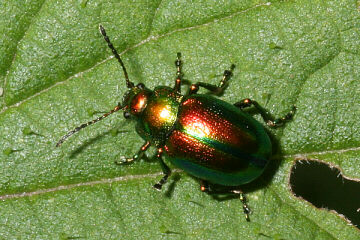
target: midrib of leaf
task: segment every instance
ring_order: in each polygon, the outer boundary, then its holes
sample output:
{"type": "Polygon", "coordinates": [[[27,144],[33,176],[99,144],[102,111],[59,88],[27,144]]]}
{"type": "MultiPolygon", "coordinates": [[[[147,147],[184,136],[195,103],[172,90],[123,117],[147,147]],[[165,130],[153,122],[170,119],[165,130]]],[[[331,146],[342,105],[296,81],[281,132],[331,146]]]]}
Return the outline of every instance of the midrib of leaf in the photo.
{"type": "MultiPolygon", "coordinates": [[[[103,180],[87,182],[83,183],[73,184],[65,186],[60,186],[56,188],[47,189],[28,193],[15,194],[0,196],[0,200],[4,200],[18,198],[26,198],[31,196],[58,192],[56,191],[68,190],[79,187],[87,186],[104,185],[102,184],[108,185],[112,183],[119,182],[125,182],[129,180],[140,180],[146,178],[152,178],[156,179],[163,175],[162,171],[155,174],[131,175],[123,177],[119,177],[111,179],[103,179],[103,180]]],[[[330,232],[322,226],[308,216],[299,211],[292,205],[282,199],[277,192],[278,191],[271,186],[267,188],[266,194],[270,193],[279,201],[281,201],[281,205],[285,205],[289,207],[300,216],[313,224],[317,226],[317,228],[325,232],[334,239],[338,239],[338,236],[335,236],[330,232]]],[[[257,224],[263,226],[265,230],[267,226],[261,222],[257,222],[257,224]]],[[[177,170],[173,172],[178,172],[184,174],[182,170],[177,170]]],[[[212,226],[212,231],[217,226],[212,226]]],[[[222,225],[227,223],[221,223],[218,227],[222,225]]],[[[302,233],[298,232],[298,236],[302,233]]]]}
{"type": "MultiPolygon", "coordinates": [[[[143,179],[150,178],[155,180],[162,176],[162,171],[154,174],[132,175],[117,178],[81,183],[77,184],[73,184],[65,186],[60,186],[56,188],[38,191],[30,193],[9,195],[4,198],[1,195],[0,200],[8,200],[16,198],[25,198],[31,197],[35,195],[46,195],[50,193],[55,193],[64,190],[69,190],[79,188],[86,186],[94,186],[98,185],[111,186],[111,183],[131,181],[129,180],[142,181],[143,179]]],[[[305,214],[297,209],[296,207],[282,198],[281,198],[283,190],[277,189],[282,186],[277,186],[275,182],[275,185],[271,184],[270,186],[266,188],[266,194],[270,194],[274,196],[277,200],[281,202],[277,208],[281,213],[282,205],[286,206],[291,209],[292,215],[296,212],[296,216],[300,217],[298,224],[302,224],[302,219],[310,223],[316,227],[314,228],[326,233],[330,237],[337,240],[339,236],[333,234],[337,233],[332,233],[323,227],[320,222],[315,221],[310,215],[305,214]]],[[[262,226],[261,231],[266,233],[268,231],[273,232],[269,228],[272,224],[266,224],[260,221],[261,222],[256,222],[257,225],[262,226]]],[[[292,235],[301,236],[302,233],[296,227],[289,231],[292,232],[292,235]]],[[[195,233],[194,237],[196,236],[197,232],[191,232],[186,235],[191,236],[195,233]]],[[[186,174],[181,171],[175,171],[178,172],[183,176],[186,174]]],[[[215,226],[211,226],[211,230],[214,231],[215,226]]],[[[216,226],[220,228],[221,228],[222,224],[216,226]]],[[[313,232],[316,237],[317,231],[313,232]]],[[[206,226],[202,231],[206,230],[206,226]]],[[[359,151],[359,148],[355,149],[359,151]]],[[[332,214],[337,214],[333,212],[332,214]]],[[[348,149],[345,151],[349,151],[348,149]]]]}
{"type": "MultiPolygon", "coordinates": [[[[0,200],[3,200],[17,198],[31,197],[31,196],[44,194],[52,192],[56,192],[58,191],[71,189],[84,186],[91,186],[105,184],[109,184],[117,182],[125,182],[129,180],[139,179],[140,180],[144,178],[155,178],[163,175],[162,171],[157,173],[153,174],[131,175],[130,175],[119,177],[104,179],[94,181],[75,183],[77,184],[62,185],[57,187],[45,189],[40,189],[36,191],[30,192],[15,193],[15,194],[4,195],[0,196],[0,200]]],[[[175,170],[172,172],[183,172],[180,170],[175,170]]]]}
{"type": "MultiPolygon", "coordinates": [[[[41,189],[36,191],[11,194],[0,195],[0,200],[27,197],[35,195],[43,194],[51,192],[55,192],[61,190],[70,189],[83,186],[91,186],[101,184],[110,184],[116,182],[122,182],[135,179],[151,178],[155,178],[163,175],[162,171],[157,173],[150,174],[132,175],[128,175],[119,177],[102,179],[100,180],[85,182],[80,182],[75,184],[63,185],[57,187],[45,189],[41,189]]],[[[299,153],[288,155],[282,156],[287,159],[294,158],[300,158],[298,157],[305,158],[312,155],[322,155],[336,153],[340,154],[353,151],[360,151],[360,147],[353,148],[349,148],[323,151],[319,152],[303,153],[299,153]]],[[[176,173],[182,173],[183,171],[179,169],[175,169],[171,172],[176,173]]]]}

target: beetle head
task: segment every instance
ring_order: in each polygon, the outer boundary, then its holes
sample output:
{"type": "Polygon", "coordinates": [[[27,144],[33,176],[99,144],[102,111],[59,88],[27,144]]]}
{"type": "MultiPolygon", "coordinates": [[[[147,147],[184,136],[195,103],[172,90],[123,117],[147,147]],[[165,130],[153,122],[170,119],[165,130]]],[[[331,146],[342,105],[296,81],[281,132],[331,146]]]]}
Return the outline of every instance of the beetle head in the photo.
{"type": "Polygon", "coordinates": [[[152,94],[151,90],[145,87],[144,83],[140,83],[135,86],[129,89],[127,93],[124,95],[122,107],[123,106],[124,114],[124,118],[128,118],[132,115],[135,116],[139,116],[143,112],[147,105],[149,98],[152,94]]]}

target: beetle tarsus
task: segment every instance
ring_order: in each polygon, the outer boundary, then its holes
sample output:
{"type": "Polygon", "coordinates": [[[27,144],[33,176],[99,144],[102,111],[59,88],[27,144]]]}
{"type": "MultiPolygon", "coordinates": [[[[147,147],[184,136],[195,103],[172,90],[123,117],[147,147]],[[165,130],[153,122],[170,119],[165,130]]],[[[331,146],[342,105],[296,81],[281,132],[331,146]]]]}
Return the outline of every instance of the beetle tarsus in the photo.
{"type": "Polygon", "coordinates": [[[202,82],[198,82],[194,84],[192,84],[189,90],[189,95],[197,93],[200,87],[202,87],[208,90],[212,93],[216,95],[220,95],[225,89],[227,85],[226,84],[231,77],[233,71],[236,65],[232,64],[229,70],[225,70],[223,74],[223,76],[218,86],[211,84],[202,82]]]}
{"type": "Polygon", "coordinates": [[[292,110],[288,112],[285,116],[272,120],[268,120],[267,123],[268,126],[273,127],[277,127],[281,126],[288,121],[292,119],[296,111],[296,107],[297,106],[293,105],[292,110]]]}
{"type": "Polygon", "coordinates": [[[160,191],[161,190],[163,185],[167,182],[169,175],[170,174],[165,174],[161,180],[153,186],[156,190],[160,191]]]}
{"type": "Polygon", "coordinates": [[[248,205],[247,204],[247,199],[244,193],[240,190],[233,190],[231,191],[235,194],[239,194],[239,197],[243,205],[243,213],[244,211],[246,221],[250,222],[250,218],[249,215],[251,212],[251,211],[248,205]]]}
{"type": "Polygon", "coordinates": [[[149,147],[152,144],[148,141],[146,141],[138,151],[132,158],[128,158],[124,157],[125,156],[120,157],[120,161],[115,161],[115,164],[120,165],[131,163],[134,161],[142,158],[145,152],[149,147]]]}
{"type": "Polygon", "coordinates": [[[235,66],[236,65],[232,64],[229,70],[226,70],[224,71],[222,80],[220,81],[219,88],[221,88],[221,91],[223,91],[226,85],[227,81],[231,78],[233,70],[234,70],[235,66]]]}
{"type": "Polygon", "coordinates": [[[123,156],[120,157],[120,160],[115,161],[114,163],[117,165],[122,165],[131,163],[137,159],[139,158],[137,157],[139,156],[135,155],[131,158],[127,158],[123,156]]]}

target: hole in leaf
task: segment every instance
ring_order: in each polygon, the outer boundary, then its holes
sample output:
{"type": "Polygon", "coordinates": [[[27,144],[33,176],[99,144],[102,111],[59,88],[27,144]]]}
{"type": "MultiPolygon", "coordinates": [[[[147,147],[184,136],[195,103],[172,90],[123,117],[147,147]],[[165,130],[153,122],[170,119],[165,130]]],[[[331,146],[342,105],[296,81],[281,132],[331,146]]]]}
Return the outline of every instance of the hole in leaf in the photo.
{"type": "Polygon", "coordinates": [[[343,215],[357,227],[360,228],[360,182],[357,180],[352,180],[343,176],[340,170],[336,167],[320,161],[314,160],[298,160],[293,165],[290,176],[290,186],[292,191],[295,196],[303,198],[318,208],[323,208],[336,211],[338,213],[343,215]]]}

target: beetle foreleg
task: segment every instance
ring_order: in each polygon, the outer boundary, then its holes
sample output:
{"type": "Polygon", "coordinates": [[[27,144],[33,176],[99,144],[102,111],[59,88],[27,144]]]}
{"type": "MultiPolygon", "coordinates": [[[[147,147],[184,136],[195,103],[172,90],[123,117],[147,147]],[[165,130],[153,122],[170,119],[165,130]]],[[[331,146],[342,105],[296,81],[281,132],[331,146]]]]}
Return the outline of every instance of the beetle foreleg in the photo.
{"type": "Polygon", "coordinates": [[[153,186],[156,189],[160,191],[163,185],[167,182],[168,178],[171,174],[171,170],[170,169],[164,162],[161,157],[163,151],[160,147],[156,156],[158,159],[160,163],[162,170],[164,174],[164,175],[160,180],[160,181],[153,186]]]}
{"type": "Polygon", "coordinates": [[[121,165],[123,164],[130,163],[136,160],[141,159],[143,155],[146,151],[150,145],[150,142],[148,141],[143,144],[143,145],[138,151],[132,158],[121,157],[121,160],[119,161],[115,161],[115,164],[121,165]]]}
{"type": "Polygon", "coordinates": [[[234,104],[237,108],[243,109],[248,107],[253,106],[257,109],[268,126],[273,127],[277,127],[282,125],[286,122],[290,120],[291,120],[294,115],[296,110],[296,106],[293,106],[291,111],[289,112],[284,116],[276,119],[267,111],[257,103],[257,102],[250,99],[246,98],[234,104]]]}
{"type": "Polygon", "coordinates": [[[199,89],[199,87],[203,87],[208,90],[212,92],[214,94],[218,95],[222,93],[226,87],[226,84],[232,75],[232,72],[235,67],[234,63],[232,66],[231,64],[230,70],[225,70],[223,74],[222,80],[220,82],[218,86],[212,84],[201,82],[200,82],[193,84],[190,86],[189,95],[197,93],[197,92],[199,89]]]}

